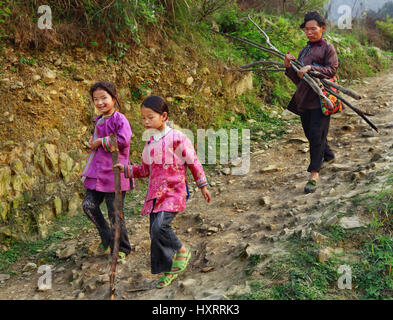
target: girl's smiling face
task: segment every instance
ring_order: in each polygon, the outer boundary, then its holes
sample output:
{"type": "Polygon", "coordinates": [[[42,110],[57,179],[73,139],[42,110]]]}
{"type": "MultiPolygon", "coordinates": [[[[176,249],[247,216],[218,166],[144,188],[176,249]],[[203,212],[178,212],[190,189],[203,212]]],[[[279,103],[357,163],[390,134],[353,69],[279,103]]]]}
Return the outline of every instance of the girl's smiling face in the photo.
{"type": "Polygon", "coordinates": [[[153,129],[160,130],[164,129],[166,120],[167,120],[167,111],[162,114],[160,114],[151,109],[146,107],[142,105],[141,110],[142,122],[146,129],[153,129]]]}
{"type": "Polygon", "coordinates": [[[326,27],[324,26],[320,27],[317,21],[315,20],[310,20],[305,24],[304,31],[305,33],[310,42],[314,42],[319,41],[322,37],[323,33],[326,29],[326,27]]]}
{"type": "Polygon", "coordinates": [[[106,91],[102,89],[98,89],[93,92],[93,100],[94,104],[99,111],[104,115],[109,115],[113,113],[116,100],[106,91]]]}

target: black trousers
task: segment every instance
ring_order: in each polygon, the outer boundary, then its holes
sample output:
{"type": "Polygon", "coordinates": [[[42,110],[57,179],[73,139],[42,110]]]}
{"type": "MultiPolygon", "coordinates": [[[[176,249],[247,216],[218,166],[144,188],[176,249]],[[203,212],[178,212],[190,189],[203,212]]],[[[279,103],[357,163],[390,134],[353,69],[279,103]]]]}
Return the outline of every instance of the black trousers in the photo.
{"type": "Polygon", "coordinates": [[[155,213],[150,213],[150,226],[151,248],[151,273],[155,274],[163,272],[169,272],[171,269],[173,261],[173,255],[182,247],[182,243],[178,239],[169,223],[175,218],[176,212],[170,212],[162,211],[155,213]]]}
{"type": "MultiPolygon", "coordinates": [[[[115,224],[114,205],[115,193],[106,193],[88,189],[86,191],[85,197],[82,203],[83,210],[88,217],[95,225],[100,235],[102,244],[106,247],[110,246],[112,254],[113,250],[114,240],[114,222],[115,224]],[[109,226],[100,209],[100,204],[105,200],[108,211],[108,215],[111,226],[109,226]]],[[[129,254],[131,249],[124,220],[123,218],[120,225],[121,229],[119,247],[119,251],[129,254]]],[[[124,202],[126,192],[122,191],[122,201],[124,202]]]]}
{"type": "Polygon", "coordinates": [[[304,132],[309,142],[310,156],[310,163],[307,172],[316,171],[320,171],[324,159],[325,160],[330,160],[334,158],[334,153],[330,148],[327,141],[327,137],[329,128],[330,120],[330,116],[327,116],[322,113],[321,108],[316,109],[308,110],[300,114],[301,120],[304,132]]]}

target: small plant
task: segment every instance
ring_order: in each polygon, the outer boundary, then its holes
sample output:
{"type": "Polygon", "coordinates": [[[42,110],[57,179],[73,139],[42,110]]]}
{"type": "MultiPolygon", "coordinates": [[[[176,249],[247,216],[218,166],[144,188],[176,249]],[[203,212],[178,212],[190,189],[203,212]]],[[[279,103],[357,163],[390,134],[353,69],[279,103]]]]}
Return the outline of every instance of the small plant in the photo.
{"type": "MultiPolygon", "coordinates": [[[[2,25],[6,22],[7,18],[10,16],[11,12],[10,8],[8,7],[4,1],[0,1],[0,40],[4,37],[6,36],[5,31],[2,25]]],[[[1,47],[3,47],[3,43],[1,40],[1,47]]]]}
{"type": "Polygon", "coordinates": [[[146,96],[148,93],[148,89],[151,84],[152,83],[148,80],[145,81],[140,84],[139,88],[134,85],[129,85],[130,92],[132,97],[134,101],[138,101],[140,100],[142,96],[146,96]]]}
{"type": "Polygon", "coordinates": [[[255,268],[261,261],[261,255],[256,254],[252,254],[251,256],[250,254],[248,266],[250,267],[245,270],[246,275],[250,275],[254,272],[255,268]]]}
{"type": "Polygon", "coordinates": [[[36,64],[37,63],[37,59],[33,58],[24,57],[22,56],[19,61],[22,64],[26,64],[32,66],[36,64]]]}

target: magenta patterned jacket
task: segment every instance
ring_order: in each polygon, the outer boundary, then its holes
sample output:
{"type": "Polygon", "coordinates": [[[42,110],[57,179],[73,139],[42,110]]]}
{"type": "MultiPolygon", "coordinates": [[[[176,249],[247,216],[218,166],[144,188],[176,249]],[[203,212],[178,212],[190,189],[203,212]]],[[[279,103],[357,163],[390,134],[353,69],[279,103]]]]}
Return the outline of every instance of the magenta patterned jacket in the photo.
{"type": "Polygon", "coordinates": [[[125,178],[131,177],[138,178],[149,177],[148,191],[146,196],[144,205],[141,212],[142,217],[152,212],[168,211],[169,212],[179,212],[185,210],[188,193],[187,176],[187,167],[189,168],[198,187],[202,188],[208,184],[203,168],[198,158],[192,143],[186,135],[177,130],[168,128],[164,134],[157,142],[152,135],[147,142],[142,155],[142,165],[131,165],[125,166],[125,178]]]}
{"type": "MultiPolygon", "coordinates": [[[[119,149],[119,162],[123,164],[129,164],[130,141],[132,134],[130,125],[126,117],[122,114],[116,111],[108,117],[98,116],[95,121],[95,127],[93,136],[93,140],[100,138],[102,144],[96,151],[92,150],[90,154],[85,167],[81,175],[86,189],[96,190],[102,192],[115,192],[114,176],[112,159],[112,155],[110,151],[110,142],[109,135],[114,132],[117,136],[117,140],[119,149]]],[[[130,190],[130,180],[121,175],[121,191],[130,190]]]]}

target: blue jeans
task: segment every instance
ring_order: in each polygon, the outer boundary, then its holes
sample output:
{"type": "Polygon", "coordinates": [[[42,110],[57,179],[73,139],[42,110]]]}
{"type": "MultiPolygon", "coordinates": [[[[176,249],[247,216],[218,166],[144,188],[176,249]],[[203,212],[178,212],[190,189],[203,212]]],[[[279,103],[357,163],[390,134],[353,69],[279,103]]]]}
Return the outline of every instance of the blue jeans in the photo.
{"type": "Polygon", "coordinates": [[[170,224],[170,223],[174,218],[177,213],[173,212],[160,211],[156,213],[150,213],[150,227],[151,249],[151,273],[155,274],[163,272],[169,272],[172,266],[173,256],[182,246],[182,244],[175,234],[170,224]]]}

